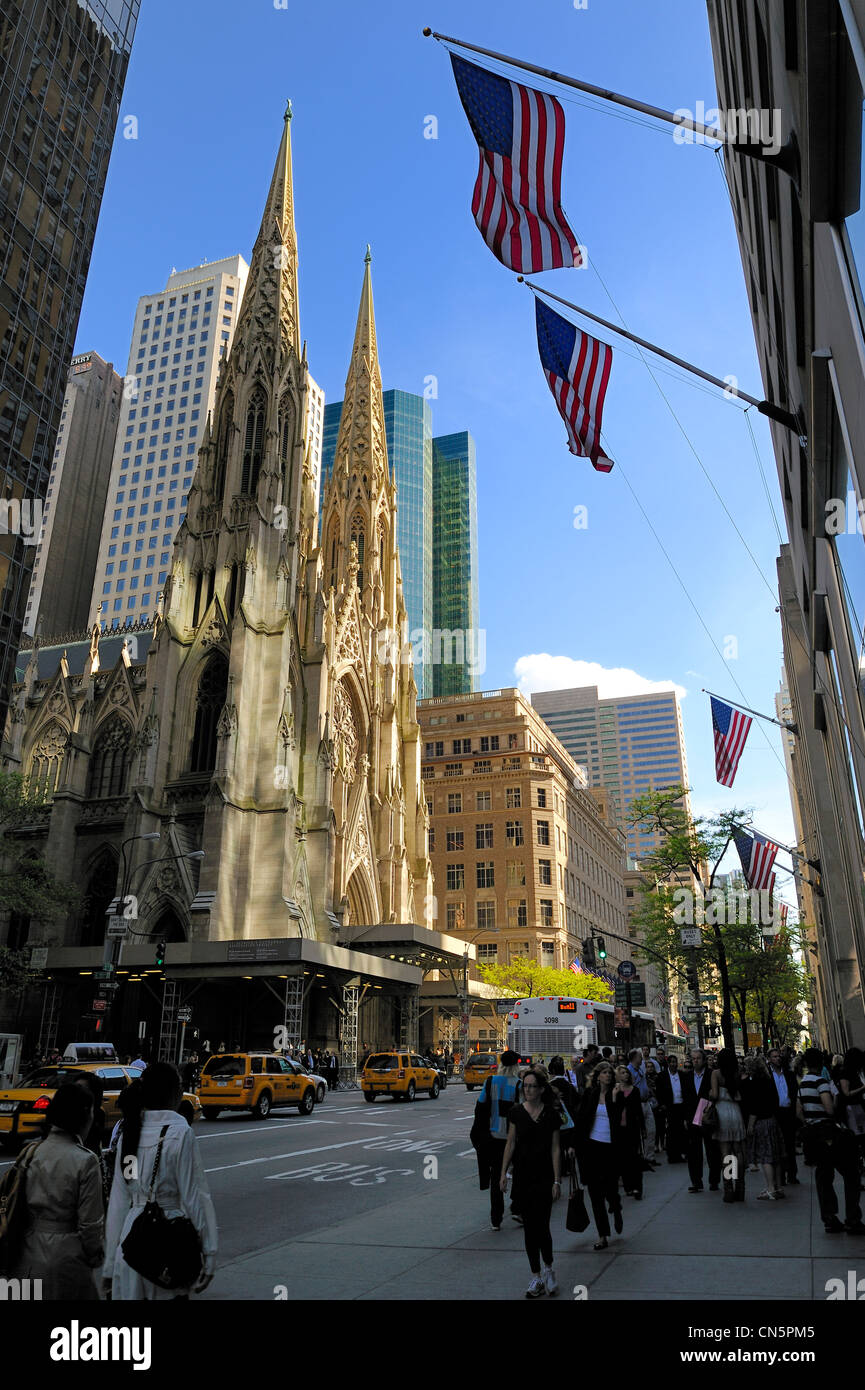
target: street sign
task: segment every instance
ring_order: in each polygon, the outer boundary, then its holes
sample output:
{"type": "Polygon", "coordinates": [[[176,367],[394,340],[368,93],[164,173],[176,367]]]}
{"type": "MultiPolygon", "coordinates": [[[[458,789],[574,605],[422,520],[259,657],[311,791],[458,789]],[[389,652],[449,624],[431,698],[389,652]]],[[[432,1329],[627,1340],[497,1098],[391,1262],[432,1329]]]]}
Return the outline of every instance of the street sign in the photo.
{"type": "Polygon", "coordinates": [[[680,929],[680,942],[683,947],[699,947],[701,944],[701,931],[699,927],[684,927],[680,929]]]}
{"type": "Polygon", "coordinates": [[[615,1007],[614,1012],[614,1028],[619,1029],[629,1028],[630,1024],[630,1015],[625,1008],[615,1007]]]}
{"type": "Polygon", "coordinates": [[[48,947],[35,947],[31,949],[30,964],[30,968],[34,970],[38,970],[46,968],[48,959],[48,947]]]}
{"type": "Polygon", "coordinates": [[[94,1000],[93,999],[91,1007],[94,1013],[102,1013],[108,1008],[108,1001],[102,998],[98,998],[94,1000]]]}
{"type": "Polygon", "coordinates": [[[177,1018],[179,1022],[185,1022],[187,1023],[191,1021],[192,1013],[191,1007],[187,1006],[180,1006],[177,1011],[177,1018]]]}
{"type": "Polygon", "coordinates": [[[108,920],[107,936],[110,938],[118,937],[125,938],[129,929],[127,919],[118,915],[111,915],[108,920]]]}
{"type": "Polygon", "coordinates": [[[615,991],[615,1005],[621,1008],[627,1008],[630,995],[630,1004],[632,1008],[639,1008],[646,1005],[646,990],[645,983],[641,981],[636,982],[616,983],[614,987],[615,991]]]}
{"type": "Polygon", "coordinates": [[[700,998],[704,1001],[713,1002],[717,1002],[718,996],[714,994],[710,994],[702,993],[700,998]]]}
{"type": "Polygon", "coordinates": [[[617,968],[617,973],[620,979],[627,981],[635,978],[637,974],[637,968],[633,962],[629,960],[625,960],[620,962],[617,968]]]}

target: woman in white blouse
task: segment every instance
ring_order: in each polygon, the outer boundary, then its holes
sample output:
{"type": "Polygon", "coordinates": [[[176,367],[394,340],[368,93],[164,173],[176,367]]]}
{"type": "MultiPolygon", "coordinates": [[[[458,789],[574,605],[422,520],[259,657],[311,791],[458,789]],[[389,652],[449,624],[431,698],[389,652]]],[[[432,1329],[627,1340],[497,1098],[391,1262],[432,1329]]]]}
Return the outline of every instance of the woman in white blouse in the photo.
{"type": "Polygon", "coordinates": [[[215,1213],[194,1135],[186,1119],[176,1111],[182,1096],[182,1085],[177,1069],[164,1062],[149,1066],[124,1097],[124,1120],[117,1151],[106,1224],[106,1252],[103,1270],[103,1292],[114,1300],[163,1300],[188,1296],[190,1289],[162,1289],[130,1268],[123,1256],[122,1244],[149,1197],[157,1150],[163,1131],[162,1151],[153,1196],[167,1217],[185,1216],[191,1220],[201,1239],[202,1269],[193,1291],[201,1293],[213,1277],[217,1247],[217,1231],[215,1213]]]}

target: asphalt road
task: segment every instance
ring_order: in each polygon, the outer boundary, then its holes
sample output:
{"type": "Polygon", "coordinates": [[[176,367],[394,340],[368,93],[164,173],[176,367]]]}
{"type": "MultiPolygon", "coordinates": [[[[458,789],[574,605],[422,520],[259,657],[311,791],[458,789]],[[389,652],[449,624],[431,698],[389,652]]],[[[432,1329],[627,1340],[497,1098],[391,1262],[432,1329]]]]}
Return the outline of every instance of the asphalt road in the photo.
{"type": "Polygon", "coordinates": [[[433,1179],[440,1199],[446,1203],[449,1186],[477,1169],[468,1138],[476,1097],[459,1084],[450,1086],[434,1101],[422,1094],[411,1104],[380,1097],[370,1106],[359,1092],[334,1092],[307,1118],[292,1110],[275,1110],[267,1121],[258,1122],[245,1115],[224,1115],[218,1122],[197,1122],[196,1131],[219,1225],[221,1262],[367,1212],[426,1190],[433,1179]]]}

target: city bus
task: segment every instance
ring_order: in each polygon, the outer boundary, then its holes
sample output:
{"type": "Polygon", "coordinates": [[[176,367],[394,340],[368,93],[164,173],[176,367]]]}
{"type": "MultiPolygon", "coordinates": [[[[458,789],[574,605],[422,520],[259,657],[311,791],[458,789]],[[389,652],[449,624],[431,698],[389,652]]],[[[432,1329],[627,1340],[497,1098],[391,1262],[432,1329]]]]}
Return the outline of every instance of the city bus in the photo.
{"type": "Polygon", "coordinates": [[[567,1060],[573,1054],[581,1054],[590,1043],[617,1048],[649,1046],[654,1049],[657,1024],[652,1014],[632,1012],[630,1030],[615,1027],[615,1010],[613,1004],[575,998],[577,997],[531,997],[516,1001],[513,1010],[507,1015],[508,1047],[524,1059],[560,1055],[567,1060]]]}

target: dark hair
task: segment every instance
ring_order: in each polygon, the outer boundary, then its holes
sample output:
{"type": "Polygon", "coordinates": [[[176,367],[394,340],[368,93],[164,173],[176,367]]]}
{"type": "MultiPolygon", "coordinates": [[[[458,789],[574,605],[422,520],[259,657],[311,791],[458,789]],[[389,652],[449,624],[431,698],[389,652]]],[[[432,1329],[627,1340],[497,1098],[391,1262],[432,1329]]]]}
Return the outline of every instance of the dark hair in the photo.
{"type": "Polygon", "coordinates": [[[141,1078],[131,1083],[121,1097],[120,1107],[123,1115],[122,1157],[136,1154],[140,1140],[143,1112],[147,1110],[174,1109],[178,1102],[178,1093],[182,1094],[182,1084],[177,1068],[168,1063],[158,1062],[147,1066],[141,1078]]]}
{"type": "Polygon", "coordinates": [[[865,1054],[862,1049],[854,1046],[849,1048],[844,1055],[842,1075],[848,1080],[858,1081],[857,1073],[865,1067],[865,1054]]]}
{"type": "Polygon", "coordinates": [[[522,1079],[524,1090],[524,1085],[526,1078],[530,1076],[537,1081],[539,1089],[541,1102],[545,1106],[551,1106],[555,1104],[555,1097],[546,1076],[539,1070],[534,1067],[529,1067],[524,1073],[522,1079]]]}
{"type": "Polygon", "coordinates": [[[736,1099],[739,1094],[740,1085],[739,1072],[739,1063],[735,1051],[725,1048],[717,1052],[717,1067],[721,1075],[721,1079],[731,1098],[736,1099]]]}
{"type": "Polygon", "coordinates": [[[806,1068],[810,1071],[820,1072],[824,1065],[824,1055],[820,1049],[814,1048],[807,1048],[804,1054],[804,1063],[806,1068]]]}
{"type": "Polygon", "coordinates": [[[102,1107],[104,1092],[104,1085],[102,1079],[94,1073],[89,1071],[83,1071],[75,1075],[73,1084],[86,1086],[93,1098],[94,1112],[102,1107]]]}
{"type": "Polygon", "coordinates": [[[45,1117],[46,1127],[53,1126],[70,1135],[76,1135],[83,1129],[88,1118],[92,1119],[93,1109],[93,1097],[86,1089],[74,1082],[66,1082],[60,1086],[51,1099],[47,1108],[45,1117]]]}
{"type": "Polygon", "coordinates": [[[548,1069],[550,1076],[564,1076],[565,1070],[563,1057],[559,1056],[555,1056],[550,1061],[548,1069]]]}

